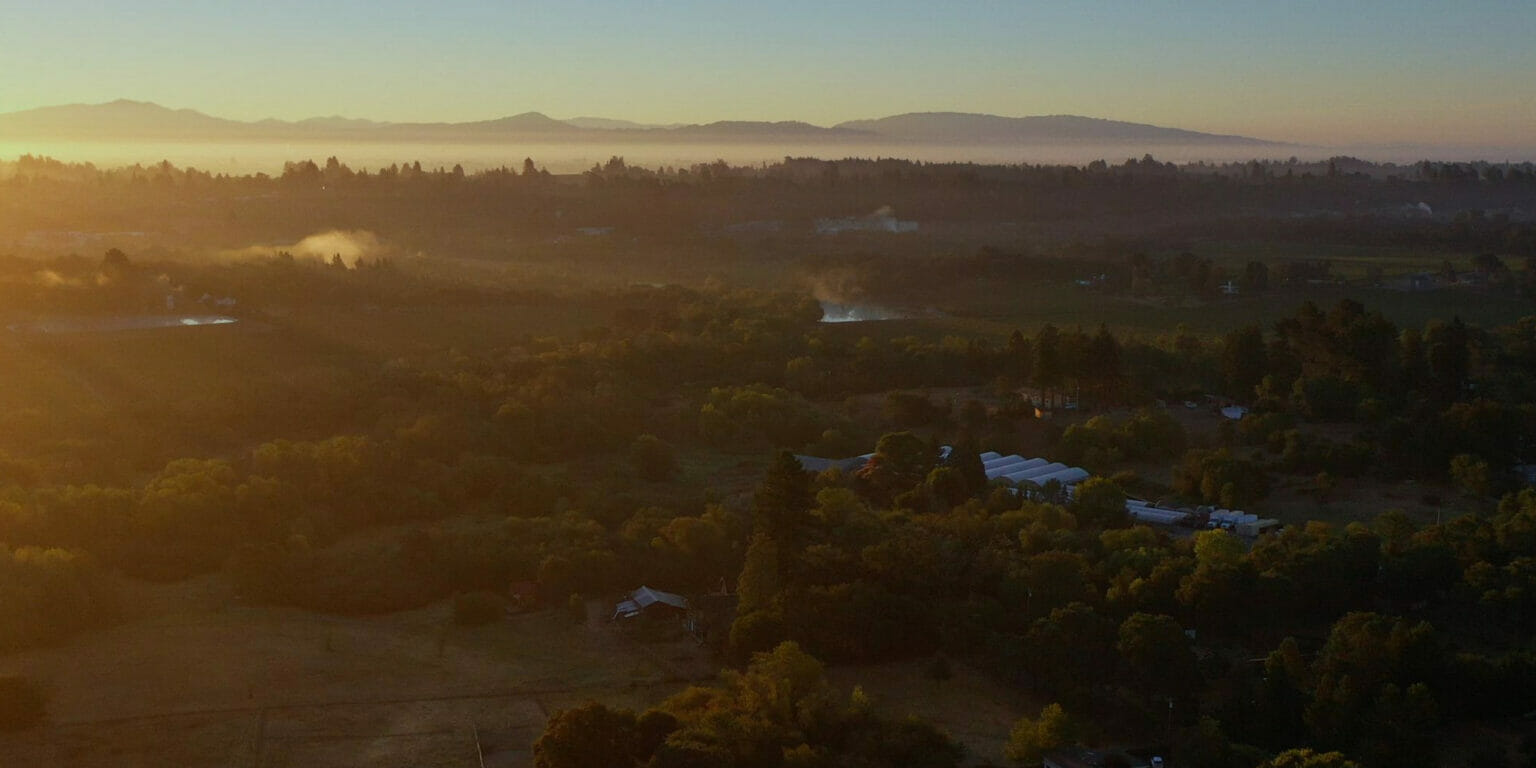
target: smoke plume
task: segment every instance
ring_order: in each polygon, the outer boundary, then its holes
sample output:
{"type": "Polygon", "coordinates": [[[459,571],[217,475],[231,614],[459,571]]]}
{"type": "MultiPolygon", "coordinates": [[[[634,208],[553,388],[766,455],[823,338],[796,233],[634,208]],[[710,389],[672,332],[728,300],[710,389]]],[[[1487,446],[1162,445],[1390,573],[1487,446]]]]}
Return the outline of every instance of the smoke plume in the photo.
{"type": "Polygon", "coordinates": [[[255,246],[223,253],[227,257],[269,257],[278,252],[288,252],[296,258],[329,261],[338,255],[348,267],[355,267],[359,259],[373,259],[392,254],[393,249],[372,232],[364,230],[332,230],[308,236],[290,245],[275,245],[255,246]]]}

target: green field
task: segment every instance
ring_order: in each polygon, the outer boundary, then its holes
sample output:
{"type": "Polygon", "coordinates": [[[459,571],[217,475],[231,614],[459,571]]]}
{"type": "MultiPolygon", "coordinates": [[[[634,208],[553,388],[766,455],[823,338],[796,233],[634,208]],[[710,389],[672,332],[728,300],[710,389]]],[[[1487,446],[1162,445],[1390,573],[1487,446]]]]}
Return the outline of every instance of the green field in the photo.
{"type": "Polygon", "coordinates": [[[1430,320],[1459,316],[1465,321],[1490,329],[1536,313],[1536,305],[1512,296],[1465,290],[1411,293],[1390,290],[1309,285],[1306,289],[1273,291],[1260,296],[1225,297],[1211,302],[1145,300],[1059,285],[1021,287],[994,293],[984,286],[976,286],[974,301],[955,295],[933,305],[933,314],[912,319],[829,325],[830,333],[889,338],[910,335],[934,340],[949,335],[988,337],[994,340],[1004,339],[1015,329],[1031,335],[1048,322],[1062,328],[1080,327],[1090,332],[1102,323],[1121,336],[1151,338],[1184,330],[1202,336],[1217,336],[1252,323],[1268,327],[1309,300],[1325,310],[1345,299],[1357,301],[1369,309],[1376,309],[1401,327],[1421,327],[1430,320]]]}

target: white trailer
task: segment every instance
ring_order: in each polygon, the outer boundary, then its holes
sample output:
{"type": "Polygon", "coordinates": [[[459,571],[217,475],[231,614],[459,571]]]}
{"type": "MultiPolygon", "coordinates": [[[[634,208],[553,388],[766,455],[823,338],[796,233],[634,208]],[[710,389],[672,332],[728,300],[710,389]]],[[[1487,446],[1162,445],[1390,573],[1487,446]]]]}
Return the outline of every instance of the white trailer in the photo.
{"type": "Polygon", "coordinates": [[[1253,521],[1245,521],[1236,525],[1236,534],[1250,538],[1256,538],[1266,533],[1276,530],[1280,527],[1280,522],[1275,519],[1257,519],[1253,521]]]}

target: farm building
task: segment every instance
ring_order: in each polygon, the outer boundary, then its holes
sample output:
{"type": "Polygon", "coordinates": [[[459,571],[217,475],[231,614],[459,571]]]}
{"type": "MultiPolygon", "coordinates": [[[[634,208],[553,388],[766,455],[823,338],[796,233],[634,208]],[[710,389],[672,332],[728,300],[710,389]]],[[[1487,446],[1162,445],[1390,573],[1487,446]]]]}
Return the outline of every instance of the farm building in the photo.
{"type": "Polygon", "coordinates": [[[1536,464],[1524,464],[1513,467],[1514,472],[1523,484],[1527,486],[1536,487],[1536,464]]]}
{"type": "Polygon", "coordinates": [[[983,460],[983,467],[988,470],[996,468],[1025,462],[1027,460],[1020,456],[1016,455],[1006,456],[983,460]]]}
{"type": "Polygon", "coordinates": [[[1190,514],[1187,510],[1163,508],[1151,506],[1142,501],[1128,499],[1126,503],[1126,510],[1134,522],[1143,523],[1153,523],[1167,525],[1176,525],[1189,518],[1190,514]]]}
{"type": "Polygon", "coordinates": [[[1026,480],[1033,480],[1044,475],[1048,475],[1068,469],[1066,465],[1055,462],[1051,462],[1011,472],[1003,477],[1012,484],[1017,484],[1026,480]]]}
{"type": "Polygon", "coordinates": [[[1235,528],[1237,535],[1249,538],[1255,538],[1279,530],[1281,526],[1280,521],[1272,518],[1266,518],[1240,522],[1235,528]]]}
{"type": "Polygon", "coordinates": [[[1128,768],[1161,768],[1163,762],[1161,758],[1155,757],[1148,761],[1118,750],[1092,750],[1076,747],[1047,751],[1042,757],[1041,768],[1107,768],[1111,766],[1124,766],[1128,768]]]}
{"type": "Polygon", "coordinates": [[[630,593],[628,598],[617,603],[611,620],[630,619],[644,616],[683,615],[690,607],[687,599],[680,595],[651,589],[644,585],[630,593]]]}
{"type": "Polygon", "coordinates": [[[1212,511],[1209,516],[1208,527],[1213,529],[1218,528],[1229,530],[1234,530],[1240,525],[1255,523],[1260,519],[1255,515],[1238,510],[1218,509],[1212,511]]]}
{"type": "Polygon", "coordinates": [[[984,472],[989,481],[1002,480],[1013,486],[1026,481],[1039,485],[1053,479],[1066,486],[1073,485],[1087,479],[1091,476],[1086,470],[1041,458],[1026,459],[1018,455],[1001,455],[995,452],[987,452],[979,455],[982,459],[984,472]]]}
{"type": "Polygon", "coordinates": [[[1025,460],[1020,459],[1007,463],[998,464],[991,467],[984,466],[984,471],[988,480],[992,480],[1023,472],[1035,470],[1050,464],[1046,459],[1040,458],[1025,460]]]}
{"type": "Polygon", "coordinates": [[[1064,486],[1073,486],[1086,480],[1092,475],[1080,467],[1064,467],[1064,468],[1048,473],[1031,476],[1028,480],[1038,485],[1044,485],[1049,482],[1054,481],[1064,486]]]}

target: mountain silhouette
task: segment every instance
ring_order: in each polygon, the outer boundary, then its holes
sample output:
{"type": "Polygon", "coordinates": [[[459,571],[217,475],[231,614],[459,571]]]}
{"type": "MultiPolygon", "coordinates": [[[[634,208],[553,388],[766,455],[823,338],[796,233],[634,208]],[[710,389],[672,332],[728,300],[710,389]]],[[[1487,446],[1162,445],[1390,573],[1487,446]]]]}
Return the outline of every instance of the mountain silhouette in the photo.
{"type": "Polygon", "coordinates": [[[828,128],[798,121],[721,121],[703,124],[657,126],[599,117],[558,120],[538,112],[526,112],[488,120],[452,123],[399,123],[333,116],[291,121],[277,120],[239,121],[211,116],[191,109],[172,109],[152,103],[124,99],[102,104],[71,104],[0,114],[0,137],[36,139],[118,141],[177,140],[213,141],[226,140],[304,140],[481,142],[514,139],[585,141],[815,141],[999,145],[1051,143],[1273,145],[1277,142],[1119,121],[1068,115],[1017,117],[950,112],[910,113],[875,119],[848,121],[828,128]]]}

